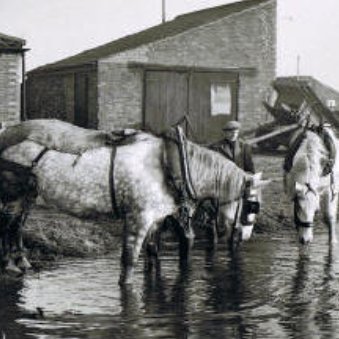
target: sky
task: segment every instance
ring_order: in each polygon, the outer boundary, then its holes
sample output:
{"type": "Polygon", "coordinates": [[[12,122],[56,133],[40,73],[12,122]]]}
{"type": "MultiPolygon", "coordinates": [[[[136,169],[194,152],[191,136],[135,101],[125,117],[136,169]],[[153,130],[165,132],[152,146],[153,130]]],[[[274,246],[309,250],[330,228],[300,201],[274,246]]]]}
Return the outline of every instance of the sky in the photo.
{"type": "MultiPolygon", "coordinates": [[[[0,32],[22,38],[26,40],[26,47],[30,49],[27,55],[26,64],[27,70],[61,59],[161,23],[162,15],[162,0],[0,0],[0,32]]],[[[310,75],[339,91],[339,68],[336,64],[339,60],[339,0],[278,0],[277,33],[277,76],[292,75],[310,75]]],[[[170,20],[181,14],[236,1],[232,0],[166,0],[166,19],[170,20]]]]}

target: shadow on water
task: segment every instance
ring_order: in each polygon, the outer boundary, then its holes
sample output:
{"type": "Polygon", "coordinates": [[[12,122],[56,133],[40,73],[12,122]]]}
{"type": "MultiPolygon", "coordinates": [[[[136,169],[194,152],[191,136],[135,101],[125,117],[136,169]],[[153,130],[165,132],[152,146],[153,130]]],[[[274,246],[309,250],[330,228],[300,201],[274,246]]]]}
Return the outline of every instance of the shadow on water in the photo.
{"type": "Polygon", "coordinates": [[[20,292],[23,286],[23,281],[20,279],[14,279],[1,277],[0,280],[0,338],[18,338],[23,339],[32,337],[26,334],[26,328],[18,323],[17,320],[22,313],[20,306],[20,292]]]}
{"type": "Polygon", "coordinates": [[[217,317],[205,320],[206,336],[209,332],[215,338],[245,338],[249,338],[256,334],[256,325],[250,322],[246,315],[248,314],[246,304],[250,303],[251,297],[251,292],[248,287],[246,272],[243,271],[245,265],[242,251],[236,252],[230,251],[228,255],[229,259],[227,263],[226,268],[216,264],[214,253],[207,253],[208,273],[208,285],[211,286],[211,292],[206,301],[206,307],[219,316],[217,317]]]}

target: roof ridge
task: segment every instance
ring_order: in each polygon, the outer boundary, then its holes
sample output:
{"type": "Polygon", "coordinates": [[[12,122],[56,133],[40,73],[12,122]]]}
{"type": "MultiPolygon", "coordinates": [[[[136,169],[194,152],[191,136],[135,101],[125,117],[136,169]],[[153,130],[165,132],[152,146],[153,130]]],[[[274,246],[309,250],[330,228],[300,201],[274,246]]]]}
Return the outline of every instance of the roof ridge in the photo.
{"type": "Polygon", "coordinates": [[[258,5],[262,3],[273,1],[274,0],[244,0],[209,8],[198,11],[190,12],[176,17],[172,20],[147,28],[144,30],[134,33],[86,50],[55,62],[49,63],[34,69],[28,73],[38,71],[45,69],[54,69],[96,62],[98,59],[102,58],[138,47],[142,45],[147,44],[177,35],[181,33],[228,16],[258,5]]]}
{"type": "Polygon", "coordinates": [[[188,16],[197,14],[198,15],[206,13],[212,10],[214,11],[218,10],[227,9],[231,9],[232,7],[239,6],[239,5],[244,6],[244,9],[246,9],[262,3],[270,1],[271,0],[240,0],[238,1],[212,7],[205,8],[197,11],[184,13],[177,16],[174,18],[180,18],[188,16]]]}

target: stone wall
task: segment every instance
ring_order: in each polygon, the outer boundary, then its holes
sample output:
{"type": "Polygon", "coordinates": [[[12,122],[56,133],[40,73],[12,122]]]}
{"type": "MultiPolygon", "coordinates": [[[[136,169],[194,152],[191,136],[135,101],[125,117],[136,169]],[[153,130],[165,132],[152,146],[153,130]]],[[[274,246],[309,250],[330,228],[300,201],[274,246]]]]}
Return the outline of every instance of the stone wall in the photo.
{"type": "Polygon", "coordinates": [[[0,122],[9,124],[14,123],[20,121],[21,113],[20,115],[21,107],[21,90],[22,68],[22,58],[21,54],[0,53],[0,122]]]}

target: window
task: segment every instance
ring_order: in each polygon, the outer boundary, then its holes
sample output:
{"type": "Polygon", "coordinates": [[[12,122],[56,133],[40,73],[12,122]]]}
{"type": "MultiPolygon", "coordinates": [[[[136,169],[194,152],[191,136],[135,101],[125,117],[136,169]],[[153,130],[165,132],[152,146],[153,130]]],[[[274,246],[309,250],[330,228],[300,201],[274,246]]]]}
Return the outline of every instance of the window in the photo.
{"type": "Polygon", "coordinates": [[[330,99],[328,99],[327,102],[327,106],[330,110],[334,111],[336,108],[336,100],[330,99]]]}
{"type": "Polygon", "coordinates": [[[227,83],[212,83],[211,86],[211,114],[212,116],[221,115],[230,115],[232,111],[232,99],[231,86],[227,83]]]}

